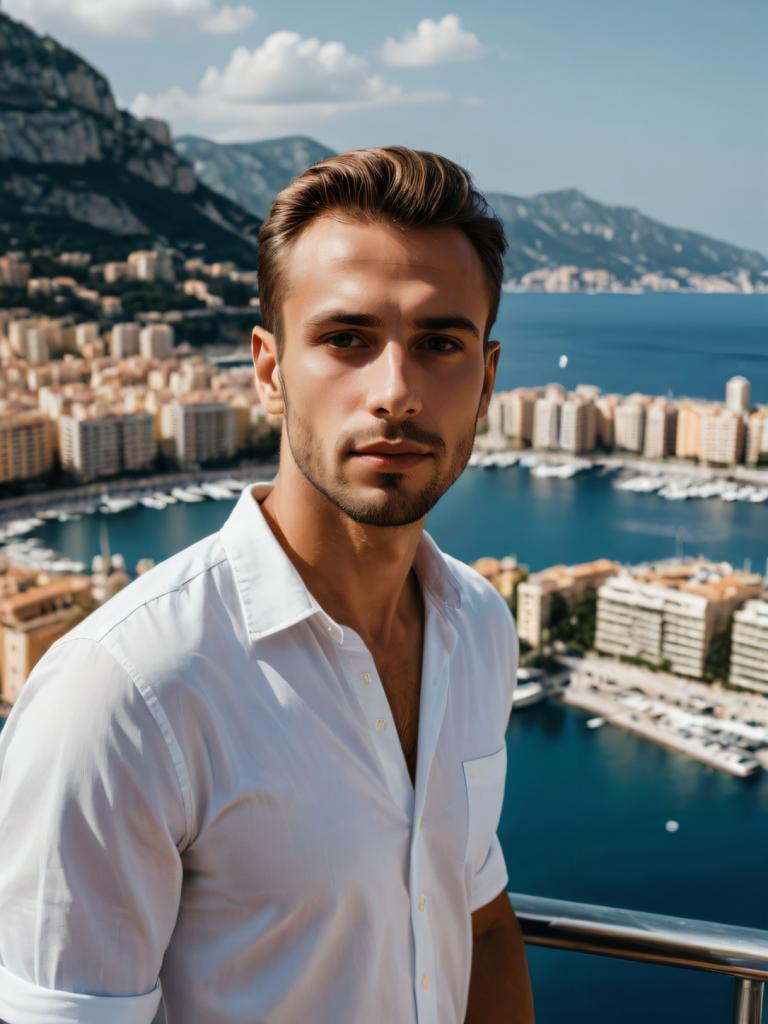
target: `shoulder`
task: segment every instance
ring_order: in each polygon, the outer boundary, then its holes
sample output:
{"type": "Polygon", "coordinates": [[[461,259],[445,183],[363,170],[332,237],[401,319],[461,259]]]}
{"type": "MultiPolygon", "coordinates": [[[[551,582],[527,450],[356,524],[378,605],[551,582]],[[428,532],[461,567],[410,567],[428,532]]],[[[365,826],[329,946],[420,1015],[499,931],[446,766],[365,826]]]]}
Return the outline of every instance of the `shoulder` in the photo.
{"type": "Polygon", "coordinates": [[[497,590],[483,577],[467,564],[451,556],[441,552],[442,557],[458,588],[461,600],[460,611],[468,626],[475,631],[496,633],[500,632],[513,640],[517,644],[514,620],[509,607],[497,590]]]}
{"type": "Polygon", "coordinates": [[[137,617],[150,606],[169,606],[183,593],[190,595],[210,587],[215,570],[227,559],[217,534],[212,534],[160,563],[133,581],[85,619],[67,635],[67,639],[86,638],[99,641],[137,617]]]}

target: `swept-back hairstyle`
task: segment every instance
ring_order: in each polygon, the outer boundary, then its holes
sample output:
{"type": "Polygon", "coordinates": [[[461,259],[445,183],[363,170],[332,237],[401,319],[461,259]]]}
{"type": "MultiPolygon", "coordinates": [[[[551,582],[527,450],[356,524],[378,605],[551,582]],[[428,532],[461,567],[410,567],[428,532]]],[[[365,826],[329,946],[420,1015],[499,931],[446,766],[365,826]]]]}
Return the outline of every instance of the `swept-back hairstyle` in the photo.
{"type": "Polygon", "coordinates": [[[280,314],[281,301],[285,286],[286,256],[299,234],[313,219],[327,212],[337,212],[362,221],[382,221],[405,227],[449,226],[461,230],[472,244],[482,263],[489,287],[490,309],[486,330],[486,340],[497,315],[503,274],[503,255],[507,248],[502,226],[483,197],[474,187],[469,172],[454,162],[437,154],[400,147],[355,150],[311,165],[277,195],[259,234],[258,276],[261,314],[264,327],[276,336],[279,354],[283,344],[280,314]]]}

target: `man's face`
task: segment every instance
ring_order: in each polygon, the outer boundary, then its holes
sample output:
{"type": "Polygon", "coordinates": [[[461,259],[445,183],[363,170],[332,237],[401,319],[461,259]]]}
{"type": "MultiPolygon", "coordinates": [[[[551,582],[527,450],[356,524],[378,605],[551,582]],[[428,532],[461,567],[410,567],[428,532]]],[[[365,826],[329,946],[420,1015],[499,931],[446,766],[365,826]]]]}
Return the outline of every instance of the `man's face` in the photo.
{"type": "Polygon", "coordinates": [[[279,363],[285,406],[284,423],[291,457],[311,484],[354,521],[379,526],[401,526],[422,518],[463,471],[471,452],[478,416],[485,413],[495,377],[499,345],[484,347],[483,338],[489,311],[489,289],[480,259],[464,233],[452,227],[405,229],[381,223],[363,223],[324,214],[305,229],[287,256],[286,288],[282,305],[283,352],[279,363]]]}

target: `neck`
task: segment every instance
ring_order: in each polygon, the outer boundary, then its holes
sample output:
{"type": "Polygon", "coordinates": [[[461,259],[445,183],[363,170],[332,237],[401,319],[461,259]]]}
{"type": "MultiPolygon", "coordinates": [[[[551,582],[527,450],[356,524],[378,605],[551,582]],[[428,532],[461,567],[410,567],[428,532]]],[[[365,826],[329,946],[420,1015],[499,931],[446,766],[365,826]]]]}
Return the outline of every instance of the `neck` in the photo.
{"type": "Polygon", "coordinates": [[[424,519],[405,526],[377,527],[354,522],[309,482],[292,461],[282,462],[273,488],[261,506],[270,527],[311,593],[327,613],[337,621],[354,629],[368,643],[385,646],[396,637],[403,622],[411,618],[420,609],[420,592],[411,567],[423,532],[424,519]]]}

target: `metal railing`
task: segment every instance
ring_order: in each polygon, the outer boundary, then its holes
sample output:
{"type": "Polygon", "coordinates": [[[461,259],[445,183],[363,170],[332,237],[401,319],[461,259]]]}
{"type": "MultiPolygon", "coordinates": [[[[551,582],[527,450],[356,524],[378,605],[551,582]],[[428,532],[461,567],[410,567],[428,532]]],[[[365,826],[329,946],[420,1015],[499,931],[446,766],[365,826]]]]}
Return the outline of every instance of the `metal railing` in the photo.
{"type": "Polygon", "coordinates": [[[729,975],[734,979],[733,1024],[761,1024],[765,982],[768,978],[768,932],[752,929],[600,906],[508,893],[527,943],[534,945],[569,950],[661,965],[696,969],[729,975]]]}

